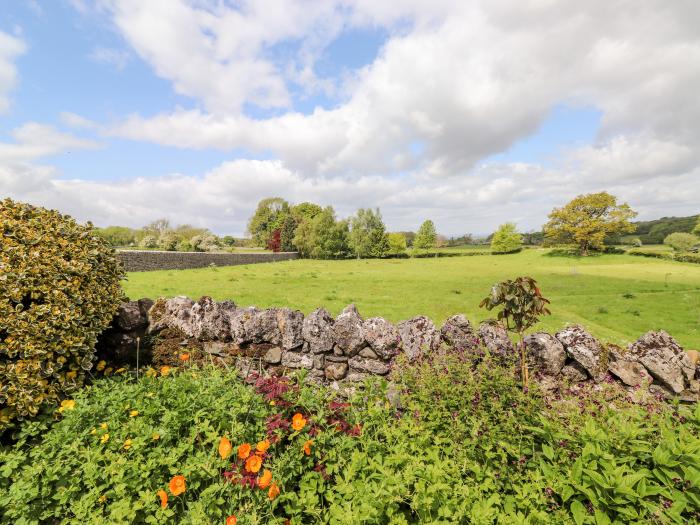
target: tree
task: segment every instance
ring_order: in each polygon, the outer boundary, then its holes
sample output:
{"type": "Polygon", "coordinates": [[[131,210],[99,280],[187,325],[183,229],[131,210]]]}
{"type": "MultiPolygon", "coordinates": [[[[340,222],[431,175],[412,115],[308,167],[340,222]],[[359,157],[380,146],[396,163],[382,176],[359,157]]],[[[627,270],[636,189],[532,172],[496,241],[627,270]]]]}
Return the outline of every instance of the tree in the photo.
{"type": "Polygon", "coordinates": [[[699,216],[697,224],[694,227],[692,231],[692,233],[696,235],[700,235],[700,218],[699,216]]]}
{"type": "Polygon", "coordinates": [[[314,247],[315,238],[314,240],[314,219],[304,219],[297,227],[295,231],[295,235],[293,239],[293,244],[299,254],[300,257],[305,258],[310,258],[314,247]]]}
{"type": "Polygon", "coordinates": [[[112,246],[129,246],[135,242],[135,231],[131,228],[119,226],[108,226],[107,228],[95,229],[95,232],[108,243],[112,246]]]}
{"type": "Polygon", "coordinates": [[[171,251],[176,251],[179,241],[178,237],[171,231],[165,231],[158,239],[158,248],[162,250],[171,251]]]}
{"type": "Polygon", "coordinates": [[[200,252],[207,252],[216,251],[220,246],[218,238],[214,234],[209,233],[201,235],[198,235],[189,240],[193,250],[200,252]]]}
{"type": "Polygon", "coordinates": [[[303,219],[296,229],[293,243],[301,257],[306,257],[322,259],[333,259],[346,258],[349,252],[348,241],[348,221],[337,221],[332,207],[328,206],[311,219],[307,218],[303,219]]]}
{"type": "Polygon", "coordinates": [[[521,375],[523,383],[523,388],[527,388],[529,377],[525,351],[524,332],[539,321],[539,316],[552,314],[546,306],[551,302],[542,296],[535,280],[530,277],[519,277],[514,280],[507,280],[492,286],[491,294],[482,300],[478,306],[490,310],[496,307],[502,307],[497,316],[497,321],[504,323],[507,330],[518,334],[520,341],[520,353],[521,375]]]}
{"type": "Polygon", "coordinates": [[[356,215],[351,219],[350,226],[350,245],[354,253],[358,258],[373,257],[379,258],[383,256],[388,252],[389,246],[386,234],[386,229],[381,216],[379,209],[374,210],[368,209],[359,209],[356,215]]]}
{"type": "Polygon", "coordinates": [[[169,220],[164,218],[156,220],[143,227],[143,231],[148,235],[151,235],[157,238],[162,234],[171,229],[169,220]]]}
{"type": "Polygon", "coordinates": [[[491,241],[491,249],[493,253],[497,253],[504,254],[517,252],[521,250],[523,242],[521,234],[517,232],[515,223],[503,223],[494,234],[491,241]]]}
{"type": "Polygon", "coordinates": [[[405,253],[407,248],[406,237],[401,233],[388,233],[387,236],[389,247],[388,253],[394,255],[399,255],[405,253]]]}
{"type": "Polygon", "coordinates": [[[304,202],[299,204],[292,206],[290,211],[292,216],[299,225],[304,219],[313,219],[317,215],[323,211],[322,207],[314,203],[304,202]]]}
{"type": "Polygon", "coordinates": [[[697,236],[687,233],[677,232],[669,235],[664,239],[664,244],[672,247],[674,251],[682,253],[689,251],[700,242],[700,240],[697,236]]]}
{"type": "Polygon", "coordinates": [[[407,247],[412,247],[413,245],[414,240],[416,236],[416,233],[411,231],[399,231],[401,232],[396,232],[401,234],[405,237],[406,241],[407,247]]]}
{"type": "Polygon", "coordinates": [[[434,224],[431,220],[425,220],[421,225],[413,242],[413,247],[419,249],[431,249],[435,247],[437,238],[436,230],[434,224]]]}
{"type": "Polygon", "coordinates": [[[284,219],[280,228],[279,227],[280,237],[280,250],[287,252],[294,250],[294,241],[295,232],[298,226],[296,219],[289,213],[284,219]]]}
{"type": "Polygon", "coordinates": [[[584,195],[579,195],[562,208],[555,208],[549,215],[549,221],[544,227],[545,236],[552,241],[563,243],[573,243],[577,245],[581,255],[588,255],[589,249],[601,249],[607,236],[616,234],[631,233],[635,231],[635,226],[629,222],[636,214],[627,203],[617,204],[616,197],[605,192],[584,195]]]}
{"type": "Polygon", "coordinates": [[[153,249],[157,248],[158,244],[158,238],[152,235],[146,235],[140,240],[139,247],[146,249],[153,249]]]}
{"type": "Polygon", "coordinates": [[[267,198],[260,201],[253,216],[250,219],[248,225],[248,231],[257,245],[265,247],[273,231],[281,227],[285,218],[289,213],[289,204],[282,198],[274,197],[276,198],[267,198]]]}

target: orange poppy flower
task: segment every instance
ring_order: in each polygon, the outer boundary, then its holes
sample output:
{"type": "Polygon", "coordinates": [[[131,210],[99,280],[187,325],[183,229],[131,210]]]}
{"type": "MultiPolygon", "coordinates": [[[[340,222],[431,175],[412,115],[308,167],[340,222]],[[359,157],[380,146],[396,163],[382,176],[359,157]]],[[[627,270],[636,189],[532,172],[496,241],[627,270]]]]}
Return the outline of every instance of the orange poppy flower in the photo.
{"type": "Polygon", "coordinates": [[[262,465],[262,460],[259,456],[255,455],[250,455],[246,461],[245,466],[245,470],[252,473],[257,473],[260,469],[262,465]]]}
{"type": "Polygon", "coordinates": [[[221,458],[225,459],[231,454],[232,450],[232,445],[230,441],[225,437],[221,437],[218,447],[218,452],[221,458]]]}
{"type": "Polygon", "coordinates": [[[160,489],[157,493],[160,499],[160,502],[161,508],[165,509],[167,507],[168,501],[168,497],[166,492],[162,489],[160,489]]]}
{"type": "Polygon", "coordinates": [[[301,413],[297,413],[293,416],[292,421],[292,425],[293,429],[297,431],[301,431],[304,427],[306,425],[307,421],[303,416],[301,413]]]}
{"type": "Polygon", "coordinates": [[[258,478],[257,483],[257,484],[259,488],[263,489],[267,488],[270,484],[272,480],[272,474],[270,470],[266,469],[265,469],[262,475],[258,478]]]}
{"type": "Polygon", "coordinates": [[[244,443],[238,447],[238,457],[241,459],[245,459],[250,455],[251,449],[251,445],[247,443],[244,443]]]}
{"type": "Polygon", "coordinates": [[[232,515],[230,517],[229,515],[226,519],[225,525],[235,525],[237,524],[237,520],[236,516],[232,515]]]}
{"type": "Polygon", "coordinates": [[[279,494],[280,492],[279,488],[276,483],[272,483],[272,484],[269,488],[268,493],[268,497],[270,500],[274,500],[279,494]]]}
{"type": "Polygon", "coordinates": [[[304,454],[308,456],[310,456],[311,452],[311,445],[313,444],[313,440],[307,440],[304,444],[302,449],[304,454]]]}
{"type": "Polygon", "coordinates": [[[180,475],[176,475],[170,480],[169,485],[170,492],[175,496],[178,496],[186,491],[186,481],[184,476],[180,475]]]}
{"type": "Polygon", "coordinates": [[[266,453],[270,446],[270,441],[266,439],[266,440],[258,442],[256,446],[256,451],[262,453],[266,453]]]}
{"type": "Polygon", "coordinates": [[[165,365],[160,368],[160,372],[162,376],[164,376],[168,375],[170,371],[170,367],[166,365],[165,365]]]}
{"type": "Polygon", "coordinates": [[[184,362],[184,361],[188,361],[190,358],[190,354],[188,353],[184,353],[179,355],[179,359],[184,362]]]}

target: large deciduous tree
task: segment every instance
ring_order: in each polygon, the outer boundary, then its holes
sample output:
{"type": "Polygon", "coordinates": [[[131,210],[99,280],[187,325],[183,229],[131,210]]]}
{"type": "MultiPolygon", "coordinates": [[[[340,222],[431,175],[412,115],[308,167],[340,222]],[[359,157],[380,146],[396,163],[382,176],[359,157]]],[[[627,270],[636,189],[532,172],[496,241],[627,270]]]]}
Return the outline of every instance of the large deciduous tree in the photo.
{"type": "Polygon", "coordinates": [[[350,245],[353,252],[358,258],[373,257],[383,257],[389,251],[389,245],[384,224],[379,209],[374,210],[361,208],[351,220],[350,227],[350,245]]]}
{"type": "Polygon", "coordinates": [[[281,198],[277,197],[263,199],[259,202],[254,214],[250,219],[248,225],[248,231],[252,237],[253,241],[259,246],[267,246],[271,236],[275,230],[281,229],[286,218],[289,214],[290,210],[288,202],[281,198]]]}
{"type": "Polygon", "coordinates": [[[555,242],[576,244],[581,255],[588,255],[590,249],[602,249],[606,237],[616,234],[633,233],[636,227],[629,221],[638,214],[626,203],[618,204],[616,197],[606,192],[585,195],[579,195],[563,207],[554,209],[549,215],[549,220],[544,227],[545,236],[550,240],[555,242]]]}
{"type": "Polygon", "coordinates": [[[503,223],[497,230],[492,237],[491,246],[492,253],[498,253],[502,254],[509,253],[514,253],[521,250],[523,242],[521,234],[517,232],[515,223],[503,223]]]}
{"type": "Polygon", "coordinates": [[[433,220],[425,220],[421,225],[413,242],[413,247],[420,249],[430,249],[436,247],[437,235],[433,220]]]}

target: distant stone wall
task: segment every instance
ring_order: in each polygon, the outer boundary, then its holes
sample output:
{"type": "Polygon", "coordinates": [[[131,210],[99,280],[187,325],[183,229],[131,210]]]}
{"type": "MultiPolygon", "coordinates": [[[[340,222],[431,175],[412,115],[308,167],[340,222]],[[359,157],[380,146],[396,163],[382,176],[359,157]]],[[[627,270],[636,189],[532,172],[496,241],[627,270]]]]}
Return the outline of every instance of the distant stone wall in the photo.
{"type": "Polygon", "coordinates": [[[283,261],[296,259],[298,255],[296,252],[264,253],[223,253],[152,251],[127,250],[117,250],[117,256],[123,263],[127,272],[180,269],[188,269],[208,267],[213,264],[217,266],[228,266],[283,261]]]}
{"type": "MultiPolygon", "coordinates": [[[[427,357],[436,352],[454,352],[481,355],[487,350],[505,361],[514,359],[517,353],[504,328],[499,324],[483,323],[475,328],[463,314],[451,316],[440,328],[424,315],[394,324],[381,317],[363,319],[354,305],[348,305],[335,319],[324,307],[307,314],[287,308],[238,307],[231,301],[217,302],[206,296],[196,302],[186,297],[166,299],[131,301],[122,305],[112,328],[101,337],[98,352],[101,359],[130,361],[135,352],[137,338],[148,335],[145,341],[154,340],[151,364],[179,366],[179,354],[186,351],[189,359],[229,362],[248,373],[253,370],[283,373],[288,370],[306,369],[309,380],[331,384],[359,382],[369,375],[388,375],[396,357],[402,353],[410,361],[427,357]]],[[[603,344],[578,325],[571,325],[552,335],[542,332],[529,335],[525,340],[528,357],[534,375],[543,388],[557,390],[569,384],[585,382],[616,382],[633,392],[641,390],[658,396],[696,402],[700,391],[700,355],[694,351],[684,351],[670,335],[662,331],[646,333],[626,349],[603,344]]]]}

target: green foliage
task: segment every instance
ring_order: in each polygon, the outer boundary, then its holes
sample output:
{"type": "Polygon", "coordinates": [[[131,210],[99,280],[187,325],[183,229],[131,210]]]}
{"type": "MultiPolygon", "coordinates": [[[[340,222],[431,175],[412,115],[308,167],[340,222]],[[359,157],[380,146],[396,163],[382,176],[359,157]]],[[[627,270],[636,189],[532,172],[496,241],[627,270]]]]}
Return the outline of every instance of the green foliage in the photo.
{"type": "Polygon", "coordinates": [[[524,386],[528,387],[528,371],[526,359],[524,339],[524,332],[539,322],[540,317],[551,313],[546,306],[550,301],[542,296],[535,280],[530,277],[519,277],[514,280],[507,280],[492,286],[491,294],[482,300],[479,306],[490,310],[500,306],[497,316],[497,320],[503,323],[508,330],[518,334],[520,338],[521,362],[521,372],[524,386]]]}
{"type": "Polygon", "coordinates": [[[139,245],[140,248],[149,249],[154,249],[158,247],[158,238],[153,235],[146,235],[141,238],[139,245]]]}
{"type": "Polygon", "coordinates": [[[371,379],[340,410],[329,404],[329,390],[302,385],[272,399],[285,401],[281,412],[234,375],[213,369],[197,370],[157,379],[106,379],[76,396],[76,407],[51,427],[44,421],[25,426],[17,444],[0,451],[0,521],[11,523],[51,522],[74,523],[222,523],[227,515],[237,515],[239,524],[299,523],[445,523],[504,524],[696,523],[700,506],[700,408],[657,403],[634,404],[625,390],[605,383],[547,398],[535,385],[527,395],[520,390],[512,372],[490,359],[449,353],[411,364],[400,358],[393,373],[392,404],[387,401],[389,388],[384,378],[371,379]],[[281,487],[280,496],[270,504],[265,491],[225,482],[221,474],[232,461],[221,460],[215,451],[220,436],[227,435],[235,447],[244,441],[254,445],[265,433],[265,423],[276,412],[287,422],[294,411],[304,412],[309,422],[301,431],[278,430],[265,464],[281,487]],[[176,473],[186,476],[188,490],[180,497],[171,496],[167,509],[160,509],[156,493],[176,473]],[[344,424],[351,428],[360,423],[358,437],[339,431],[344,424]],[[300,452],[306,439],[313,439],[309,457],[300,452]]]}
{"type": "Polygon", "coordinates": [[[297,220],[289,213],[284,219],[280,228],[280,249],[285,252],[294,251],[294,245],[293,241],[295,236],[295,232],[297,227],[297,220]]]}
{"type": "Polygon", "coordinates": [[[403,234],[399,233],[390,233],[386,235],[389,244],[389,248],[388,253],[392,255],[398,255],[406,253],[407,246],[406,243],[406,238],[403,234]]]}
{"type": "Polygon", "coordinates": [[[668,235],[675,232],[694,233],[699,233],[692,230],[697,226],[699,215],[684,217],[664,217],[656,220],[648,221],[640,221],[632,223],[636,226],[636,233],[644,244],[661,244],[668,235]]]}
{"type": "Polygon", "coordinates": [[[291,207],[291,214],[297,223],[301,223],[305,219],[312,219],[322,212],[323,208],[317,204],[308,202],[305,202],[298,204],[291,207]]]}
{"type": "Polygon", "coordinates": [[[259,246],[267,246],[273,231],[277,229],[281,228],[287,215],[289,215],[290,211],[288,202],[283,199],[278,197],[262,199],[258,204],[255,213],[250,219],[248,225],[248,231],[252,237],[253,241],[259,246]]]}
{"type": "Polygon", "coordinates": [[[522,235],[517,232],[515,223],[503,223],[497,230],[492,237],[491,246],[491,252],[501,254],[515,253],[521,250],[523,242],[522,235]]]}
{"type": "Polygon", "coordinates": [[[190,239],[189,242],[192,247],[192,251],[203,252],[208,252],[215,251],[220,249],[220,244],[218,239],[214,234],[208,233],[209,234],[197,235],[190,239]]]}
{"type": "Polygon", "coordinates": [[[52,211],[5,199],[0,204],[0,231],[2,235],[0,290],[0,432],[16,419],[34,417],[42,405],[57,402],[61,395],[82,385],[87,371],[91,370],[96,336],[110,324],[122,295],[119,281],[123,275],[121,267],[107,243],[96,234],[91,224],[80,225],[71,218],[52,211]]]}
{"type": "Polygon", "coordinates": [[[427,250],[436,247],[437,235],[434,224],[431,220],[425,220],[421,225],[413,242],[413,246],[418,249],[423,249],[427,250]]]}
{"type": "Polygon", "coordinates": [[[602,249],[606,238],[613,235],[618,235],[635,231],[635,227],[629,220],[637,215],[626,203],[617,205],[617,199],[606,192],[584,195],[579,195],[562,208],[555,208],[549,215],[549,221],[544,227],[545,237],[551,242],[577,244],[581,255],[588,255],[589,249],[602,249]]]}
{"type": "Polygon", "coordinates": [[[683,253],[689,251],[700,242],[700,239],[695,235],[687,233],[676,232],[669,235],[664,239],[664,244],[672,247],[676,252],[683,253]]]}
{"type": "Polygon", "coordinates": [[[386,229],[381,216],[379,209],[374,210],[360,208],[350,222],[350,229],[349,244],[354,254],[359,258],[381,258],[388,252],[389,244],[386,235],[386,229]]]}
{"type": "Polygon", "coordinates": [[[171,231],[166,231],[159,237],[158,242],[158,248],[161,250],[170,251],[174,251],[177,249],[179,241],[178,237],[171,231]]]}
{"type": "Polygon", "coordinates": [[[95,233],[102,238],[109,244],[112,246],[130,246],[136,242],[136,235],[134,230],[128,227],[116,226],[111,226],[104,228],[95,228],[95,233]]]}
{"type": "Polygon", "coordinates": [[[302,257],[320,259],[336,259],[348,257],[348,226],[347,221],[337,221],[333,208],[329,206],[325,208],[312,219],[303,219],[296,229],[293,244],[302,257]]]}

